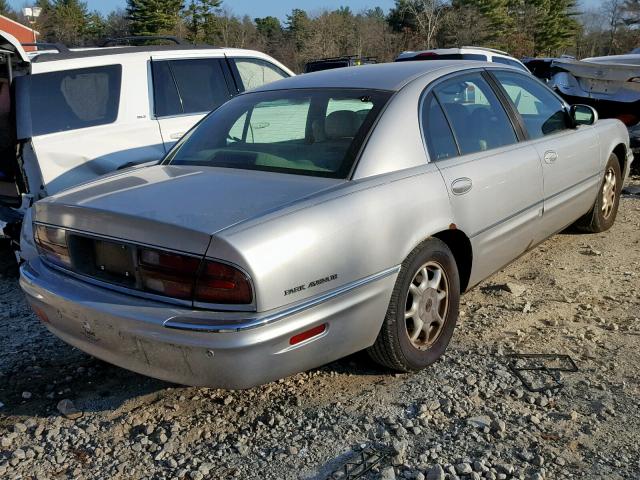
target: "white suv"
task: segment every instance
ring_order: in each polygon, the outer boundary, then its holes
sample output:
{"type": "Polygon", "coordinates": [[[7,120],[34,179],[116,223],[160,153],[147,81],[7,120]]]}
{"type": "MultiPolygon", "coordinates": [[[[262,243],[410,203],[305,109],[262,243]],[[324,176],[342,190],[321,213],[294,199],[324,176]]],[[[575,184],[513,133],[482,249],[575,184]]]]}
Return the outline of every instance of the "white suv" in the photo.
{"type": "Polygon", "coordinates": [[[240,92],[294,74],[288,68],[263,53],[248,50],[194,46],[182,44],[69,49],[57,45],[58,54],[48,49],[40,54],[28,53],[14,37],[0,30],[0,174],[0,220],[3,212],[13,219],[34,201],[109,172],[131,166],[161,159],[179,138],[209,112],[240,92]]]}
{"type": "Polygon", "coordinates": [[[499,63],[509,65],[520,69],[528,73],[530,72],[523,63],[512,57],[508,53],[498,50],[489,48],[468,46],[457,48],[452,48],[402,52],[395,60],[397,62],[403,61],[426,60],[473,60],[499,63]]]}

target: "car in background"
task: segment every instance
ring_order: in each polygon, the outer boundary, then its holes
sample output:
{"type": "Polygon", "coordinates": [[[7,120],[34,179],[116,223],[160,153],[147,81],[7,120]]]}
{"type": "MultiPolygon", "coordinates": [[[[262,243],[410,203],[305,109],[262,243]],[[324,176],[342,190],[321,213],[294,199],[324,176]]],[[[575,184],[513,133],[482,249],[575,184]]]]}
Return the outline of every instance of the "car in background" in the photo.
{"type": "Polygon", "coordinates": [[[134,371],[176,383],[229,388],[246,388],[307,370],[364,349],[379,363],[397,371],[415,371],[432,364],[445,352],[457,322],[461,294],[571,223],[588,232],[603,232],[614,224],[622,185],[631,164],[627,131],[618,120],[599,120],[591,106],[569,106],[539,80],[517,68],[490,62],[448,61],[390,63],[327,71],[284,79],[236,96],[214,111],[179,141],[161,164],[123,172],[61,192],[35,203],[24,223],[21,242],[25,256],[20,282],[30,304],[48,329],[63,340],[96,357],[134,371]]]}
{"type": "Polygon", "coordinates": [[[558,59],[574,59],[574,57],[567,55],[563,55],[559,57],[524,57],[521,61],[534,76],[546,82],[550,80],[552,76],[552,62],[558,59]]]}
{"type": "Polygon", "coordinates": [[[499,50],[489,48],[470,46],[455,48],[449,48],[415,51],[404,51],[393,61],[397,62],[421,60],[472,60],[497,63],[511,66],[527,72],[529,71],[524,64],[507,53],[499,50]]]}
{"type": "Polygon", "coordinates": [[[209,112],[239,93],[275,80],[291,76],[292,72],[276,60],[262,53],[249,50],[188,45],[178,42],[172,45],[148,45],[73,49],[59,45],[45,44],[41,53],[27,54],[19,42],[9,34],[0,31],[0,92],[6,112],[0,112],[0,156],[0,219],[12,225],[32,202],[110,172],[151,161],[159,161],[181,137],[209,112]]]}
{"type": "Polygon", "coordinates": [[[304,73],[309,73],[333,69],[377,63],[376,57],[350,56],[342,56],[340,57],[332,57],[314,60],[306,63],[304,69],[304,73]]]}
{"type": "Polygon", "coordinates": [[[616,118],[622,121],[628,128],[632,150],[636,154],[640,153],[640,53],[588,58],[581,60],[566,58],[555,59],[552,64],[551,78],[548,85],[553,88],[570,104],[578,103],[590,105],[596,109],[601,118],[616,118]]]}

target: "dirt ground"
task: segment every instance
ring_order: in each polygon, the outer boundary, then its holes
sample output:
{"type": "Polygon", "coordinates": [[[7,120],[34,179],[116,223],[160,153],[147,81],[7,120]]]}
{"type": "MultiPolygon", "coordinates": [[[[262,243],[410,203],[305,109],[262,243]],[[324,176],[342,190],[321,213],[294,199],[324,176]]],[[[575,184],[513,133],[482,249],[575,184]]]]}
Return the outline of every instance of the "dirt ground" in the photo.
{"type": "MultiPolygon", "coordinates": [[[[457,479],[640,479],[640,194],[624,194],[615,227],[603,234],[585,235],[567,232],[555,236],[463,297],[462,316],[447,355],[425,372],[397,376],[374,366],[365,354],[358,354],[324,367],[248,391],[229,391],[175,386],[126,371],[94,359],[54,338],[27,308],[15,276],[7,274],[0,279],[0,478],[183,479],[223,478],[289,479],[357,478],[344,475],[345,462],[364,456],[381,460],[362,478],[457,479]],[[541,392],[530,392],[509,366],[524,367],[534,360],[515,360],[511,353],[565,354],[575,362],[577,372],[529,372],[524,378],[537,384],[563,387],[541,392]],[[77,410],[62,415],[57,406],[62,399],[70,400],[77,410]]],[[[640,190],[640,177],[633,177],[629,186],[640,190]]]]}

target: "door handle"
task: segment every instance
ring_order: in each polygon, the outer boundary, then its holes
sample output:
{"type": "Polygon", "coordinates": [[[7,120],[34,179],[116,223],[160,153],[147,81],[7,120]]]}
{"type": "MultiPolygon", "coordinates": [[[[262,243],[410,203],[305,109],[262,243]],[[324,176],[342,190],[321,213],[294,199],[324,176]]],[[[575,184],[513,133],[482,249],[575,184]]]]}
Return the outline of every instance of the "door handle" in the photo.
{"type": "Polygon", "coordinates": [[[544,159],[545,163],[550,164],[556,162],[558,158],[558,154],[554,151],[546,151],[544,155],[544,159]]]}
{"type": "Polygon", "coordinates": [[[184,136],[185,132],[178,132],[170,134],[170,139],[174,140],[178,140],[184,136]]]}
{"type": "Polygon", "coordinates": [[[457,195],[461,195],[466,193],[471,190],[472,186],[472,180],[466,177],[462,177],[457,179],[452,182],[451,187],[453,194],[457,195]]]}

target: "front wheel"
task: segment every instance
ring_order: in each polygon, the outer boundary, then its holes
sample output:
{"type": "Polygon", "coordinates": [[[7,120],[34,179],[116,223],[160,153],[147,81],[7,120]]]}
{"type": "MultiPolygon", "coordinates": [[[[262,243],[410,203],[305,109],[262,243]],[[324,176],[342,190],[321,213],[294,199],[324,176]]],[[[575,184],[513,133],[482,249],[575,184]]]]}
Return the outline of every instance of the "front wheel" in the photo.
{"type": "Polygon", "coordinates": [[[612,153],[605,168],[605,173],[595,202],[591,210],[584,216],[577,221],[575,225],[580,230],[589,233],[598,233],[606,231],[614,224],[617,214],[622,186],[622,176],[619,162],[616,154],[612,153]]]}
{"type": "Polygon", "coordinates": [[[378,363],[398,371],[415,371],[426,367],[433,363],[445,352],[453,333],[458,317],[460,294],[459,277],[455,258],[446,244],[438,239],[431,237],[412,252],[403,263],[395,286],[383,325],[374,345],[368,349],[369,355],[378,363]]]}

